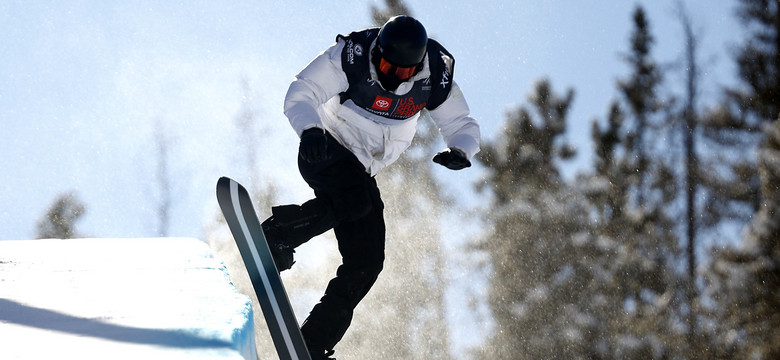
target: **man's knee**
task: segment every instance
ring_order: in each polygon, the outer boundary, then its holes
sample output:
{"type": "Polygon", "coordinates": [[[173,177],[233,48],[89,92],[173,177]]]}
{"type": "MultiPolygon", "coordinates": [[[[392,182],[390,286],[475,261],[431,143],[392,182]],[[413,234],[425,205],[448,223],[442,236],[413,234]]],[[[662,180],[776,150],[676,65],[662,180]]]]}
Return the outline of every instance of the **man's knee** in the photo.
{"type": "Polygon", "coordinates": [[[374,204],[368,192],[369,191],[361,190],[348,193],[341,199],[339,209],[341,219],[345,221],[353,221],[364,217],[370,214],[374,209],[374,204]]]}
{"type": "Polygon", "coordinates": [[[372,282],[376,280],[376,279],[383,269],[384,258],[379,258],[381,259],[376,259],[369,264],[363,269],[362,274],[367,279],[371,279],[372,282]]]}
{"type": "Polygon", "coordinates": [[[383,268],[383,264],[380,260],[379,262],[375,262],[352,273],[345,277],[345,280],[348,284],[347,288],[348,290],[347,298],[352,301],[352,307],[356,306],[359,301],[363,299],[368,292],[373,286],[377,280],[383,268]]]}

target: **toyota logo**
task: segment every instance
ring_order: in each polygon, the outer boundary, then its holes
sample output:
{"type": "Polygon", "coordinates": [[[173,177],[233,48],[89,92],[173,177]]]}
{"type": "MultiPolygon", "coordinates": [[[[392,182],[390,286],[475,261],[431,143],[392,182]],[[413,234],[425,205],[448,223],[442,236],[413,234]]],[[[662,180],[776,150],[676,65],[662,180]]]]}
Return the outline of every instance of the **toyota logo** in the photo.
{"type": "Polygon", "coordinates": [[[381,100],[377,100],[375,104],[376,104],[377,107],[382,108],[389,108],[390,104],[387,100],[383,100],[379,99],[381,100]]]}

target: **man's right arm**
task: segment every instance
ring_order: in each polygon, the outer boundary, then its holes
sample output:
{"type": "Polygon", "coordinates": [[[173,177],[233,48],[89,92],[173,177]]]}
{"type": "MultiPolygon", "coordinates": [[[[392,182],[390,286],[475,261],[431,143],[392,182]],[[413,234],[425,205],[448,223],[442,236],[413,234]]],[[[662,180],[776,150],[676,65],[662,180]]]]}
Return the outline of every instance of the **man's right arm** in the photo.
{"type": "Polygon", "coordinates": [[[317,112],[318,107],[333,97],[348,89],[347,78],[341,67],[341,55],[344,45],[344,41],[339,41],[321,53],[308,64],[295,78],[288,89],[284,104],[284,112],[293,128],[299,136],[306,130],[314,127],[323,128],[322,122],[317,112]]]}

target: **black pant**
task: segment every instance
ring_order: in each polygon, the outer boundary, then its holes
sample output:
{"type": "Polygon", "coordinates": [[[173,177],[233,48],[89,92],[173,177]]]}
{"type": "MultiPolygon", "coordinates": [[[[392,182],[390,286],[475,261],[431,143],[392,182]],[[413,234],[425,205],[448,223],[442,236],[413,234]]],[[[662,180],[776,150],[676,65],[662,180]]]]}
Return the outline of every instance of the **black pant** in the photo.
{"type": "Polygon", "coordinates": [[[325,228],[333,227],[338,243],[338,247],[342,257],[342,264],[338,269],[335,277],[329,282],[324,295],[303,324],[301,330],[309,346],[330,350],[341,340],[351,322],[354,309],[367,293],[376,280],[383,267],[385,242],[385,225],[383,215],[384,206],[375,179],[366,172],[364,167],[352,153],[328,134],[330,159],[323,162],[312,164],[299,157],[298,164],[301,175],[314,191],[316,198],[309,202],[321,203],[320,208],[333,213],[326,217],[333,224],[319,225],[322,229],[314,231],[315,235],[325,228]]]}

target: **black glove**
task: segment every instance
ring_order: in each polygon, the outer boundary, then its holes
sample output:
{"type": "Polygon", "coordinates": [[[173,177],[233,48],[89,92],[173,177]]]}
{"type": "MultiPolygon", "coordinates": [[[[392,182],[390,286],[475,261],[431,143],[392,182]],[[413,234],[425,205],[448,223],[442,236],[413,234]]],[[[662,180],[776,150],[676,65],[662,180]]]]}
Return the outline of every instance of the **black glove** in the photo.
{"type": "Polygon", "coordinates": [[[328,140],[325,131],[319,128],[311,128],[304,131],[301,135],[299,149],[299,156],[304,160],[310,163],[318,163],[329,159],[330,155],[328,151],[328,140]]]}
{"type": "Polygon", "coordinates": [[[458,149],[454,148],[448,148],[434,156],[433,161],[446,167],[452,170],[460,170],[471,166],[471,162],[467,159],[464,152],[458,149]]]}

